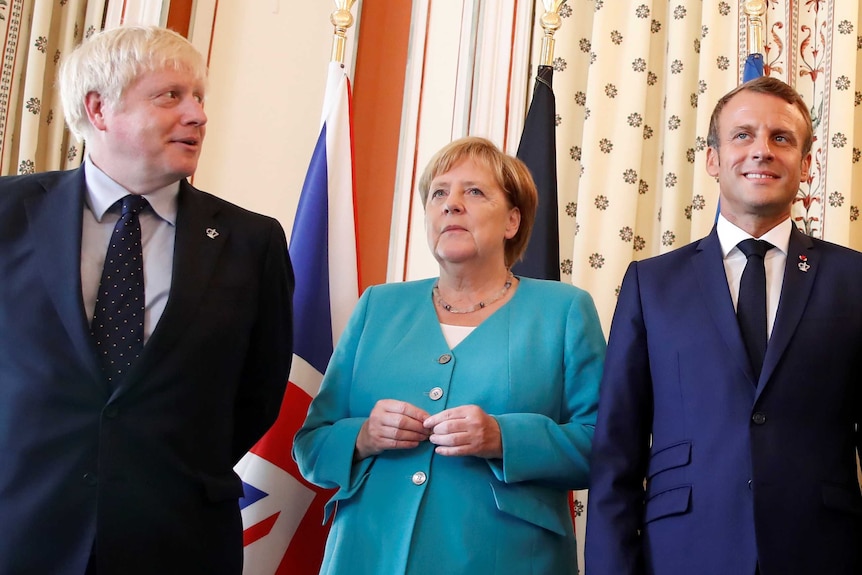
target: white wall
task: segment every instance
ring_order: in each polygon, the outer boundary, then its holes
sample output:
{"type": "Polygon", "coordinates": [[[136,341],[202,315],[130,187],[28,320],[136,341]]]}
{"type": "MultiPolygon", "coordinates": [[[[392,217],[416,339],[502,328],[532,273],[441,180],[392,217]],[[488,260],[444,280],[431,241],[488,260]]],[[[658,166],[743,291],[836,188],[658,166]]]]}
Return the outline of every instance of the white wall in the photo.
{"type": "MultiPolygon", "coordinates": [[[[205,53],[209,49],[210,85],[207,97],[208,130],[198,170],[193,179],[194,185],[248,209],[275,217],[280,220],[289,237],[301,188],[318,132],[333,30],[329,17],[335,6],[334,2],[286,0],[224,1],[200,0],[196,3],[190,39],[205,53]]],[[[348,32],[348,45],[345,61],[351,69],[357,28],[355,24],[348,32]]],[[[361,6],[357,3],[352,10],[355,18],[361,6]]]]}
{"type": "MultiPolygon", "coordinates": [[[[253,2],[196,0],[190,40],[210,57],[210,86],[206,106],[209,122],[207,137],[194,185],[246,208],[277,217],[290,235],[302,183],[317,135],[333,31],[329,18],[336,3],[322,0],[257,0],[253,2]]],[[[538,2],[459,0],[412,0],[413,18],[408,59],[388,275],[389,282],[436,275],[437,267],[426,246],[421,205],[414,197],[416,180],[433,152],[453,139],[467,134],[487,136],[513,154],[522,128],[534,63],[530,63],[531,44],[537,44],[534,16],[538,2]]],[[[351,78],[359,21],[349,31],[346,61],[351,78]]],[[[361,0],[351,10],[357,20],[361,10],[361,0]]]]}

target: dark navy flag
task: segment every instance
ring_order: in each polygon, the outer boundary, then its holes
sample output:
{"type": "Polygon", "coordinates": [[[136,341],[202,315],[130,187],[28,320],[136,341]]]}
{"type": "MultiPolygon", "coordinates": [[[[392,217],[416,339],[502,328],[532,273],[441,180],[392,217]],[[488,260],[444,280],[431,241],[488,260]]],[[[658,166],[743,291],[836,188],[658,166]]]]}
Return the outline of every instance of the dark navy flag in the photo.
{"type": "Polygon", "coordinates": [[[560,280],[559,231],[559,219],[558,210],[555,131],[556,125],[555,100],[552,86],[553,66],[539,66],[533,96],[516,156],[527,165],[536,183],[539,199],[535,223],[523,260],[513,265],[513,272],[518,275],[541,279],[560,280]]]}

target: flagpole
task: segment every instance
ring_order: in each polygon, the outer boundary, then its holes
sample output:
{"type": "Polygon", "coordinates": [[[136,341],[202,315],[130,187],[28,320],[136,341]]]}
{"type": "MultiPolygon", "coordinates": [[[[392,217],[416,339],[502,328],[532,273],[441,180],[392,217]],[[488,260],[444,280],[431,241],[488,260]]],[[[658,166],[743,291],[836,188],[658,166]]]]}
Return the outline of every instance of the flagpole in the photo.
{"type": "Polygon", "coordinates": [[[747,48],[748,54],[764,54],[764,18],[766,11],[766,0],[746,0],[744,3],[744,11],[747,21],[747,48]]]}
{"type": "Polygon", "coordinates": [[[555,41],[554,37],[555,33],[561,26],[561,18],[558,12],[566,0],[543,0],[545,11],[540,21],[544,33],[540,59],[541,65],[549,66],[553,66],[555,41]]]}
{"type": "Polygon", "coordinates": [[[344,57],[346,41],[346,31],[354,24],[354,18],[351,12],[352,7],[357,0],[335,0],[337,10],[331,14],[330,20],[335,28],[332,44],[331,61],[344,65],[344,57]]]}

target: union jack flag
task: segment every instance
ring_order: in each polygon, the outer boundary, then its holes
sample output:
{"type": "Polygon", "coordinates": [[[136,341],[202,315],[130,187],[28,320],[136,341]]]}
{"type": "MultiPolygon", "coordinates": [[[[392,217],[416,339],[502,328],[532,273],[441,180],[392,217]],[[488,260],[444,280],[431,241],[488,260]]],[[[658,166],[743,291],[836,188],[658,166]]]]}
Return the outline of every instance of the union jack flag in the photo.
{"type": "Polygon", "coordinates": [[[323,507],[331,493],[310,484],[302,478],[291,456],[293,437],[303,422],[310,402],[317,393],[330,356],[359,296],[354,190],[350,83],[342,65],[333,61],[330,65],[319,137],[312,156],[300,198],[289,247],[296,278],[294,301],[294,355],[289,381],[278,420],[271,429],[235,467],[244,484],[244,497],[240,500],[244,529],[245,562],[244,575],[311,575],[319,573],[328,526],[322,525],[323,507]]]}

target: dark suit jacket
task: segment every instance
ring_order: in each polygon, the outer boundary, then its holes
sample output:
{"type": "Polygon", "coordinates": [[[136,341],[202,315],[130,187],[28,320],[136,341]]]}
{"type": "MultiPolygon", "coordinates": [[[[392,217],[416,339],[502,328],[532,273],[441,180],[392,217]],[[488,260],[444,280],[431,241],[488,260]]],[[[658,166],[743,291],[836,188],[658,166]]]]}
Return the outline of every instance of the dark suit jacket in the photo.
{"type": "Polygon", "coordinates": [[[282,227],[273,219],[252,213],[182,183],[179,195],[172,285],[166,309],[139,359],[115,390],[109,388],[100,372],[83,307],[80,266],[84,181],[83,169],[0,179],[0,526],[0,575],[82,575],[95,541],[100,575],[159,574],[239,574],[242,561],[242,528],[237,502],[242,486],[232,467],[276,419],[287,379],[292,353],[291,308],[293,277],[282,227]],[[206,232],[211,228],[219,234],[211,239],[206,232]]]}
{"type": "Polygon", "coordinates": [[[862,421],[862,254],[806,236],[794,228],[791,236],[779,306],[759,381],[754,379],[735,317],[716,230],[704,239],[665,255],[631,264],[622,286],[610,334],[594,441],[586,536],[586,572],[590,575],[751,575],[759,560],[762,575],[857,575],[862,572],[862,497],[858,483],[856,455],[861,445],[859,426],[862,421]]]}

